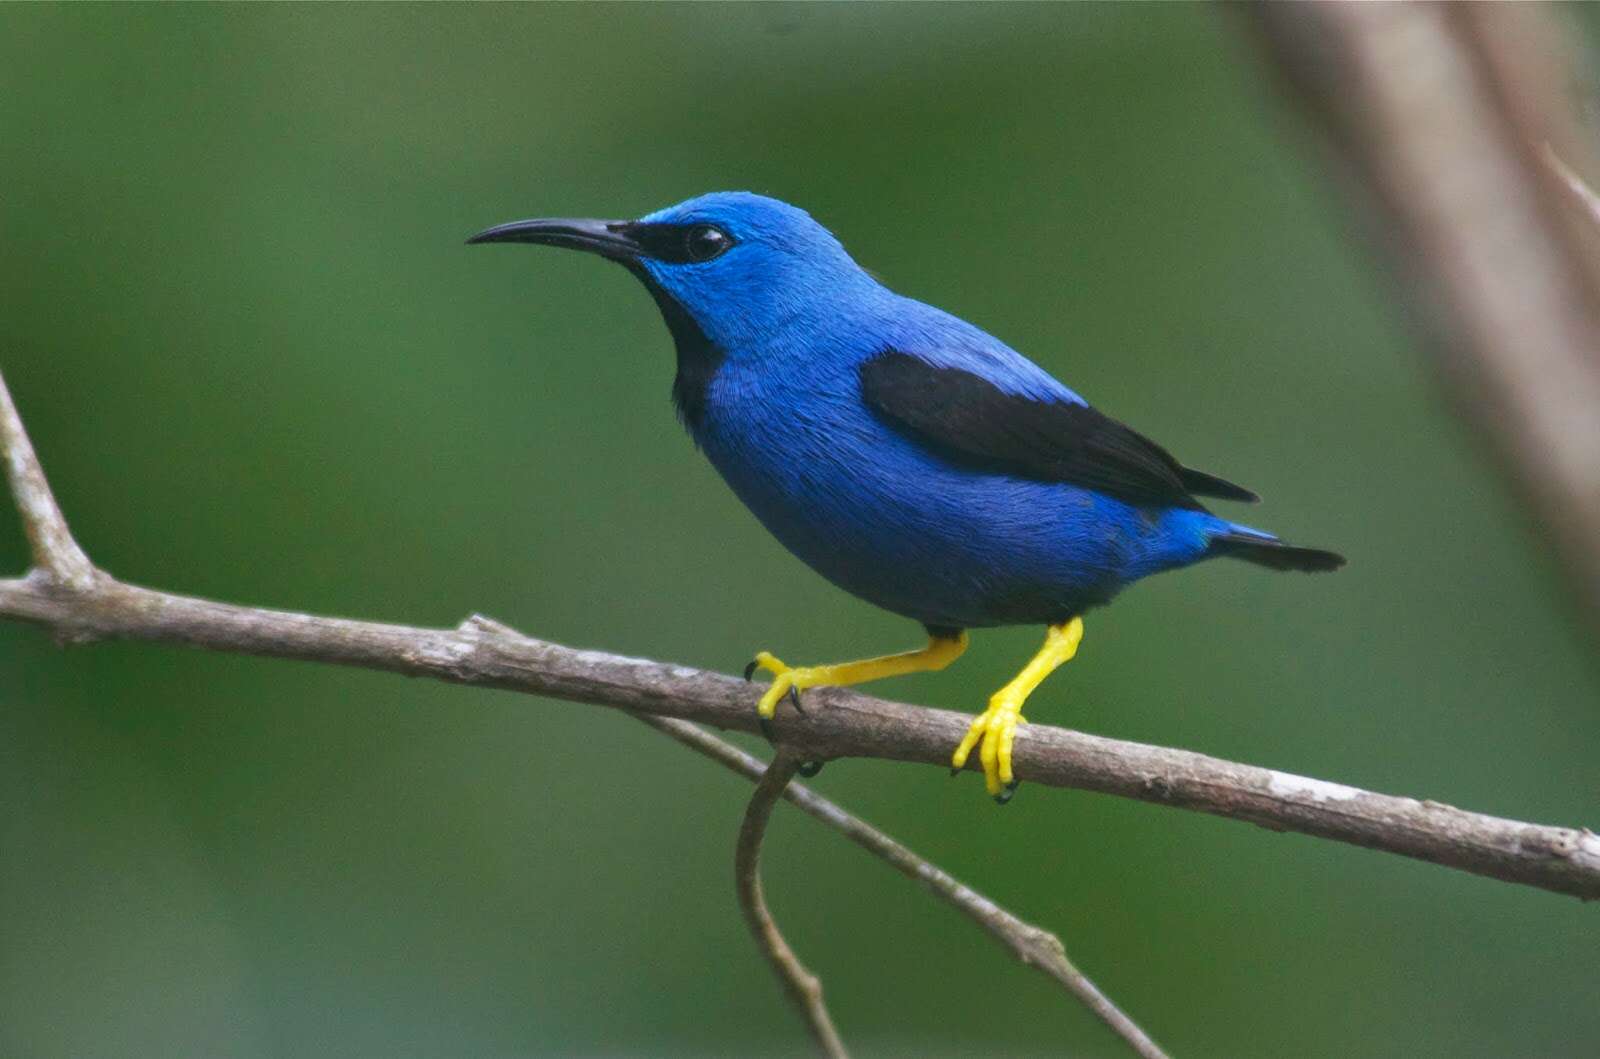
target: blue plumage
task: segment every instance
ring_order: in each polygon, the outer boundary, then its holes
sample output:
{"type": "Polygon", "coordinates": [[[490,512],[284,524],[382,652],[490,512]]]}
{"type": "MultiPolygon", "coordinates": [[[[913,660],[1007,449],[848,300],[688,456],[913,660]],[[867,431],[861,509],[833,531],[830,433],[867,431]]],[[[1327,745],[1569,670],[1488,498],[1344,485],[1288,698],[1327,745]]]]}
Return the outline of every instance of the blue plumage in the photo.
{"type": "MultiPolygon", "coordinates": [[[[1072,484],[1038,482],[954,466],[884,424],[861,403],[856,369],[879,350],[854,335],[820,354],[779,339],[782,351],[748,359],[728,358],[710,384],[707,416],[694,432],[707,455],[741,499],[784,545],[832,582],[878,606],[941,628],[1056,622],[1107,600],[1124,582],[1199,558],[1206,549],[1205,530],[1224,531],[1226,522],[1194,511],[1147,512],[1072,484]]],[[[896,348],[917,348],[914,335],[901,333],[896,348]]]]}
{"type": "Polygon", "coordinates": [[[1141,507],[1072,482],[1034,480],[953,463],[885,422],[862,401],[861,367],[889,350],[908,353],[931,366],[975,374],[1005,393],[1039,402],[1084,405],[1085,400],[1003,342],[956,316],[888,290],[854,262],[835,238],[801,209],[750,193],[714,193],[650,214],[636,223],[674,234],[711,226],[730,237],[732,247],[701,263],[645,254],[626,262],[666,302],[686,313],[710,348],[690,349],[679,335],[680,357],[701,391],[688,396],[685,419],[698,444],[738,496],[785,546],[829,580],[873,604],[940,628],[1059,622],[1101,603],[1133,580],[1205,558],[1218,535],[1259,534],[1194,508],[1141,507]]]}
{"type": "MultiPolygon", "coordinates": [[[[544,242],[590,250],[626,264],[651,289],[672,328],[679,352],[678,404],[692,435],[734,491],[781,542],[828,579],[869,602],[940,629],[1062,621],[1106,601],[1129,582],[1217,554],[1213,541],[1227,540],[1226,552],[1262,561],[1251,548],[1275,545],[1276,537],[1210,515],[1179,487],[1170,503],[1153,503],[1094,487],[1095,475],[1044,477],[1009,473],[1000,465],[958,458],[891,423],[863,400],[862,368],[892,350],[932,369],[978,377],[1003,396],[1041,405],[1087,406],[1085,400],[991,334],[932,306],[895,294],[858,266],[830,233],[799,208],[753,193],[706,194],[631,222],[523,221],[489,230],[473,240],[544,242]]],[[[1331,554],[1277,547],[1290,566],[1329,567],[1337,561],[1331,554]]]]}
{"type": "Polygon", "coordinates": [[[690,267],[646,258],[641,265],[653,281],[690,312],[712,340],[733,360],[765,360],[775,367],[792,362],[815,370],[828,366],[852,370],[867,358],[892,348],[912,351],[930,363],[980,373],[1013,394],[1083,405],[1084,400],[1022,355],[980,329],[944,311],[891,292],[852,260],[837,239],[804,211],[777,200],[745,192],[722,192],[701,196],[643,217],[640,223],[675,226],[716,225],[740,241],[736,252],[690,267]]]}
{"type": "Polygon", "coordinates": [[[1328,570],[1343,563],[1334,553],[1297,547],[1210,514],[1196,496],[1254,501],[1254,494],[1221,478],[1185,467],[1159,446],[1098,411],[1031,361],[991,335],[941,310],[892,292],[857,265],[829,232],[794,206],[750,193],[714,193],[630,221],[532,220],[489,228],[472,242],[531,242],[588,250],[624,264],[650,289],[676,343],[679,367],[672,394],[687,428],[732,489],[783,545],[829,580],[871,603],[925,623],[932,639],[925,650],[834,666],[793,668],[764,653],[755,662],[775,675],[759,707],[765,721],[787,690],[941,667],[964,649],[966,628],[1023,623],[1050,625],[1045,648],[976,721],[952,759],[958,769],[980,742],[988,790],[1003,802],[1015,786],[1009,754],[1022,702],[1046,673],[1074,654],[1082,630],[1079,616],[1138,579],[1220,554],[1276,569],[1328,570]]]}

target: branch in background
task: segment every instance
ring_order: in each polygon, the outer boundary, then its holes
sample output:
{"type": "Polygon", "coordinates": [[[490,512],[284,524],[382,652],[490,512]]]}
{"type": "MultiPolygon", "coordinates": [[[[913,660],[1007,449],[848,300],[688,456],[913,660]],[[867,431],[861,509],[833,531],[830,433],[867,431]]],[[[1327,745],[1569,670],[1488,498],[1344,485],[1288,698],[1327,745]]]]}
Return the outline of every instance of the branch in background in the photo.
{"type": "Polygon", "coordinates": [[[1545,162],[1568,190],[1575,204],[1579,206],[1596,226],[1600,229],[1600,197],[1584,179],[1564,161],[1552,146],[1547,141],[1542,148],[1542,152],[1545,162]]]}
{"type": "Polygon", "coordinates": [[[760,877],[760,851],[772,810],[799,768],[800,759],[790,750],[780,747],[758,783],[748,804],[738,836],[735,859],[735,879],[739,905],[759,949],[770,963],[794,1005],[801,1013],[820,1052],[834,1059],[847,1059],[847,1053],[824,1004],[820,980],[803,966],[784,939],[766,904],[760,877]]]}
{"type": "Polygon", "coordinates": [[[1570,192],[1548,168],[1545,153],[1577,158],[1581,140],[1571,125],[1565,47],[1544,4],[1258,4],[1247,10],[1264,34],[1267,53],[1287,79],[1307,113],[1324,127],[1379,215],[1371,227],[1409,282],[1419,321],[1461,411],[1485,433],[1512,481],[1540,518],[1569,571],[1580,601],[1600,620],[1600,275],[1591,226],[1571,223],[1570,192]]]}
{"type": "MultiPolygon", "coordinates": [[[[929,889],[979,924],[1025,964],[1036,967],[1065,987],[1145,1059],[1165,1059],[1165,1052],[1069,961],[1058,937],[1026,922],[878,830],[803,785],[791,782],[782,792],[785,799],[929,889]]],[[[640,720],[755,782],[761,780],[767,768],[759,759],[683,720],[638,714],[640,720]]]]}

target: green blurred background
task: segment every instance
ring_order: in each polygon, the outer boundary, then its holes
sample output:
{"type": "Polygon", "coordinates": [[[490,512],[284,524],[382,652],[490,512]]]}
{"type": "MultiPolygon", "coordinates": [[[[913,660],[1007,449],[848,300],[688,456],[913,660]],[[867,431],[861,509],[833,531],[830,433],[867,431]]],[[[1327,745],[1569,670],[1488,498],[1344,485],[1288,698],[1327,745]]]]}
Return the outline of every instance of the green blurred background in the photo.
{"type": "MultiPolygon", "coordinates": [[[[1260,523],[1350,555],[1346,573],[1308,580],[1222,563],[1153,580],[1091,620],[1083,655],[1036,699],[1035,718],[1543,822],[1600,822],[1600,675],[1536,532],[1437,393],[1392,297],[1251,51],[1205,7],[8,7],[0,17],[0,360],[80,539],[104,567],[136,582],[244,602],[439,626],[480,610],[541,637],[734,671],[760,646],[802,662],[914,644],[916,627],[845,597],[785,554],[727,492],[672,419],[670,343],[649,299],[622,270],[575,255],[462,247],[483,225],[537,214],[635,215],[708,189],[751,188],[804,204],[893,286],[977,321],[1190,460],[1261,490],[1260,523]]],[[[0,1054],[22,1057],[803,1054],[807,1043],[733,909],[730,850],[748,785],[608,711],[372,674],[120,643],[60,653],[38,629],[0,626],[0,1054]]],[[[1185,1055],[1591,1055],[1600,1030],[1596,914],[1573,901],[1366,851],[1090,794],[1030,788],[999,812],[972,778],[877,762],[836,762],[817,785],[1019,912],[1061,933],[1075,959],[1167,1045],[1185,1055]]],[[[948,909],[810,821],[781,810],[768,851],[768,892],[799,953],[824,977],[839,1025],[863,1055],[1122,1053],[1108,1032],[948,909]]],[[[883,693],[973,710],[1036,647],[1038,629],[982,633],[960,666],[882,687],[883,693]]],[[[0,527],[0,570],[27,565],[19,531],[0,527]]]]}

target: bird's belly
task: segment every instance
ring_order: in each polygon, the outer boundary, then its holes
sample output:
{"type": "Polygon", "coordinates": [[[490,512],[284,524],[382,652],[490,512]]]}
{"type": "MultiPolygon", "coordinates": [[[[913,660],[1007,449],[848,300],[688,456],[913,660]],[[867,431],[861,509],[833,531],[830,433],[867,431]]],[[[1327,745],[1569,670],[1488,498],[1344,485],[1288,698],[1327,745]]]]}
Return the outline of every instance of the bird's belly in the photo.
{"type": "Polygon", "coordinates": [[[1116,592],[1131,547],[1148,528],[1148,517],[1126,505],[1075,487],[964,471],[909,447],[896,435],[877,431],[876,424],[857,423],[854,430],[832,430],[825,438],[798,425],[790,435],[753,444],[749,435],[703,439],[708,456],[740,498],[790,551],[836,585],[876,605],[930,625],[963,628],[1008,624],[1058,622],[1106,601],[1116,592]]]}

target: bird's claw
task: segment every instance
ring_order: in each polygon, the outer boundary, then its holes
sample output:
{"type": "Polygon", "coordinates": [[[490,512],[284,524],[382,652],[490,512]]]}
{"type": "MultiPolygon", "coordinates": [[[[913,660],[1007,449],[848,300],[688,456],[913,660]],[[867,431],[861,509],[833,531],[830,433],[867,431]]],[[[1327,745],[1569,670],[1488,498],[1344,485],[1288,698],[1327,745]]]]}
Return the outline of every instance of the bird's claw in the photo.
{"type": "MultiPolygon", "coordinates": [[[[758,668],[771,668],[759,657],[746,664],[743,672],[743,679],[747,682],[752,681],[754,674],[758,668]]],[[[797,712],[804,714],[804,709],[801,702],[799,686],[791,683],[788,689],[788,697],[797,712]]],[[[780,671],[774,670],[775,674],[780,671]]]]}
{"type": "Polygon", "coordinates": [[[972,751],[978,749],[987,791],[1000,804],[1006,804],[1011,798],[1017,786],[1012,767],[1012,748],[1017,725],[1028,723],[1020,713],[1021,702],[1001,693],[991,698],[989,708],[972,721],[966,734],[952,755],[952,776],[960,772],[965,766],[972,751]]]}
{"type": "MultiPolygon", "coordinates": [[[[771,723],[778,703],[787,697],[797,713],[805,715],[800,689],[820,683],[818,669],[788,666],[769,652],[762,651],[744,668],[744,679],[749,682],[759,668],[773,673],[773,679],[763,694],[758,705],[758,722],[761,732],[770,742],[774,740],[774,731],[771,723]]],[[[808,777],[816,775],[822,768],[822,762],[806,762],[799,769],[800,774],[808,777]]]]}
{"type": "Polygon", "coordinates": [[[761,651],[745,669],[746,680],[751,679],[759,668],[773,673],[773,678],[760,699],[758,711],[762,719],[770,721],[775,715],[779,703],[786,697],[797,712],[803,715],[805,711],[801,694],[802,690],[830,682],[830,667],[790,667],[769,652],[761,651]]]}

